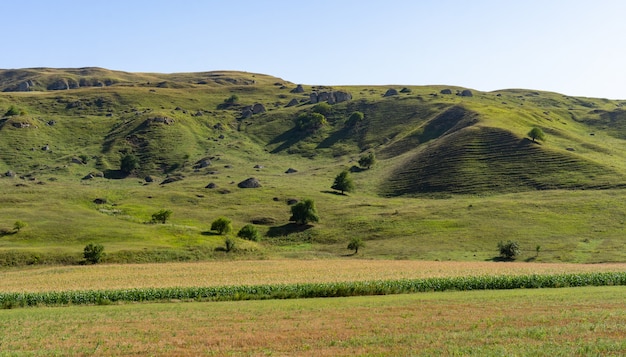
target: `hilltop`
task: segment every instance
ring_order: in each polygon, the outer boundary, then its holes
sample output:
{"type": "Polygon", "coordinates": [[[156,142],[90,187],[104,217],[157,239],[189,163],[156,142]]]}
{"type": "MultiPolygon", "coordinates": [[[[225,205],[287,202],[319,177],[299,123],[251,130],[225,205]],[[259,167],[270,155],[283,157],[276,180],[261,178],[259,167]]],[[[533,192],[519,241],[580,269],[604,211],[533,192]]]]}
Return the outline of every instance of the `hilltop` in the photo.
{"type": "MultiPolygon", "coordinates": [[[[41,251],[46,245],[79,246],[89,240],[103,240],[121,255],[141,249],[164,249],[182,259],[205,256],[221,239],[205,232],[208,219],[221,215],[232,216],[237,225],[260,221],[263,235],[276,238],[272,244],[241,242],[242,249],[252,254],[331,254],[345,243],[345,231],[365,237],[374,256],[439,259],[447,255],[455,259],[489,258],[497,239],[523,239],[529,248],[546,239],[555,247],[548,260],[587,261],[624,260],[623,254],[610,250],[623,245],[621,204],[599,219],[597,209],[619,198],[626,183],[626,101],[573,97],[556,93],[518,89],[484,92],[453,86],[332,86],[297,84],[268,75],[229,71],[167,74],[118,72],[99,68],[61,69],[35,68],[0,71],[0,165],[3,212],[0,226],[9,226],[18,218],[31,223],[22,233],[0,237],[0,250],[7,252],[41,251]],[[289,210],[286,200],[313,197],[327,217],[316,227],[300,231],[285,223],[289,210]],[[349,196],[328,194],[333,177],[342,170],[351,170],[358,190],[349,196]],[[175,211],[172,226],[144,225],[153,211],[166,207],[175,211]],[[357,166],[360,155],[375,153],[378,163],[368,170],[357,166]],[[261,182],[260,189],[239,189],[235,184],[253,176],[261,182]],[[131,173],[121,170],[121,158],[130,155],[138,161],[131,173]],[[533,126],[543,130],[547,140],[534,142],[526,135],[533,126]],[[532,238],[525,234],[523,224],[545,231],[532,238]],[[308,122],[315,112],[323,115],[324,123],[308,122]],[[511,214],[495,219],[490,209],[511,214]],[[348,120],[354,112],[363,113],[361,121],[348,120]],[[470,235],[448,253],[454,240],[470,235]],[[529,202],[544,202],[535,209],[528,211],[529,202]],[[510,231],[494,230],[490,225],[505,225],[510,231]],[[92,203],[96,197],[108,202],[103,206],[92,203]],[[569,223],[560,228],[553,226],[561,219],[569,223]],[[574,243],[587,239],[593,247],[574,243]],[[211,182],[216,189],[204,188],[211,182]]],[[[152,261],[155,253],[146,253],[152,261]]]]}

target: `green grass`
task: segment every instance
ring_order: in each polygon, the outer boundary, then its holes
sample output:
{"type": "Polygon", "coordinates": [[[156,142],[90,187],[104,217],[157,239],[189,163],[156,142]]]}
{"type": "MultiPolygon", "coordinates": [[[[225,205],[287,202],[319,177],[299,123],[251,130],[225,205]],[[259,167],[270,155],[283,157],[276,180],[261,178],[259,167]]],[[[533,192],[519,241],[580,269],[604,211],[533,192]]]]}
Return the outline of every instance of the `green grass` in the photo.
{"type": "MultiPolygon", "coordinates": [[[[289,93],[294,84],[271,76],[234,72],[174,74],[131,74],[91,68],[72,70],[41,69],[24,71],[43,89],[55,77],[115,79],[110,86],[56,91],[0,93],[0,113],[14,105],[28,114],[0,119],[0,175],[11,169],[18,177],[0,177],[0,229],[9,230],[17,219],[29,225],[19,233],[0,235],[0,260],[6,265],[34,262],[76,262],[87,242],[104,244],[108,262],[139,261],[189,260],[241,257],[335,257],[348,254],[347,245],[352,235],[360,235],[367,245],[358,255],[371,258],[450,260],[485,260],[495,258],[497,241],[518,240],[524,250],[520,260],[584,262],[625,261],[623,232],[626,160],[621,123],[621,102],[523,90],[505,90],[491,93],[475,92],[473,98],[439,94],[443,86],[411,86],[411,93],[383,98],[386,87],[335,87],[350,92],[354,100],[334,105],[326,126],[315,133],[294,132],[294,118],[313,107],[307,103],[285,108],[290,99],[305,99],[314,87],[305,86],[306,94],[289,93]],[[238,241],[239,251],[226,256],[217,250],[225,238],[208,233],[211,222],[220,215],[232,219],[235,231],[254,220],[274,222],[257,226],[263,237],[260,243],[238,241]],[[374,151],[379,159],[372,169],[352,172],[357,191],[346,196],[329,193],[334,177],[343,170],[354,168],[361,153],[374,151]],[[315,200],[321,221],[310,229],[294,231],[288,224],[290,198],[315,200]],[[139,156],[141,168],[126,179],[81,179],[91,172],[116,177],[123,151],[139,156]],[[268,112],[241,120],[241,107],[263,102],[268,112]],[[166,225],[146,224],[154,212],[171,208],[173,215],[166,225]],[[546,132],[547,141],[532,145],[524,136],[535,125],[546,132]],[[347,131],[344,121],[357,109],[366,115],[360,127],[347,131]],[[250,177],[259,178],[262,189],[238,189],[235,184],[250,177]],[[217,107],[234,93],[240,98],[237,105],[224,111],[217,107]],[[204,158],[212,158],[210,167],[194,169],[194,164],[204,158]],[[175,120],[171,125],[148,122],[158,116],[175,120]],[[180,181],[159,185],[168,175],[184,178],[180,181]],[[72,157],[88,157],[86,166],[72,163],[72,157]],[[93,204],[95,197],[108,199],[105,205],[93,204]],[[147,185],[143,179],[149,174],[157,181],[147,185]],[[28,129],[12,126],[21,122],[32,124],[28,129]],[[217,184],[216,190],[203,188],[210,182],[217,184]],[[542,245],[541,253],[535,258],[535,246],[542,245]],[[295,168],[299,172],[285,175],[287,168],[295,168]]],[[[4,71],[2,88],[15,84],[4,71]]]]}
{"type": "Polygon", "coordinates": [[[526,356],[547,355],[623,355],[626,351],[623,336],[623,326],[626,321],[623,306],[624,287],[594,287],[588,288],[455,292],[321,299],[254,301],[199,303],[110,305],[86,307],[77,306],[57,308],[0,310],[1,356],[100,355],[156,354],[161,355],[314,355],[318,356],[435,355],[474,355],[489,356],[512,355],[526,356]]]}

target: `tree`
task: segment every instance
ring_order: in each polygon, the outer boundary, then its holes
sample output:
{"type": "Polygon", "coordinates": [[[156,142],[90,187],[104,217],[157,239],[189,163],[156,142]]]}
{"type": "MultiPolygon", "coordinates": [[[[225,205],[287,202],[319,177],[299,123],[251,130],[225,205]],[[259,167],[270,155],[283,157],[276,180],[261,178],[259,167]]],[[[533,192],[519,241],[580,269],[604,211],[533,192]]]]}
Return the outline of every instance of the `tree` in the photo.
{"type": "Polygon", "coordinates": [[[28,225],[24,222],[19,220],[14,223],[14,230],[15,232],[19,232],[19,231],[27,226],[28,225]]]}
{"type": "Polygon", "coordinates": [[[125,173],[128,174],[132,173],[135,170],[139,168],[139,161],[136,156],[135,156],[131,154],[126,154],[121,160],[120,166],[120,170],[125,173]]]}
{"type": "Polygon", "coordinates": [[[304,113],[299,115],[296,119],[295,124],[296,122],[296,127],[300,130],[310,130],[314,131],[322,127],[327,124],[327,120],[326,120],[325,116],[319,113],[312,113],[308,114],[304,113]]]}
{"type": "Polygon", "coordinates": [[[211,230],[217,231],[220,235],[226,234],[232,231],[232,227],[231,220],[227,218],[223,217],[221,217],[213,221],[211,226],[211,230]]]}
{"type": "Polygon", "coordinates": [[[86,262],[92,264],[97,264],[101,259],[104,255],[104,249],[103,245],[99,244],[96,244],[90,243],[86,246],[85,246],[83,255],[86,262]]]}
{"type": "Polygon", "coordinates": [[[328,116],[332,111],[332,106],[325,102],[323,102],[316,105],[312,108],[312,112],[314,113],[318,113],[324,116],[328,116]]]}
{"type": "Polygon", "coordinates": [[[346,121],[346,126],[350,127],[354,127],[356,126],[363,121],[364,117],[363,113],[359,111],[355,111],[350,115],[346,121]]]}
{"type": "Polygon", "coordinates": [[[225,248],[226,252],[230,252],[235,249],[235,240],[229,237],[225,239],[225,248]]]}
{"type": "Polygon", "coordinates": [[[248,224],[241,228],[237,234],[238,237],[248,240],[254,241],[258,241],[259,239],[259,233],[257,229],[254,225],[250,224],[248,224]]]}
{"type": "Polygon", "coordinates": [[[365,246],[364,243],[361,238],[357,237],[352,237],[347,248],[348,249],[354,250],[354,254],[357,254],[359,249],[359,248],[363,248],[365,246]]]}
{"type": "Polygon", "coordinates": [[[537,142],[535,141],[536,139],[540,140],[544,140],[545,138],[544,132],[540,128],[536,127],[533,127],[529,132],[527,135],[531,138],[533,142],[537,142]]]}
{"type": "Polygon", "coordinates": [[[374,164],[376,160],[373,152],[371,152],[367,155],[361,156],[358,162],[359,166],[364,167],[368,169],[374,164]]]}
{"type": "Polygon", "coordinates": [[[309,222],[318,222],[319,218],[316,211],[315,205],[313,200],[309,199],[304,199],[303,201],[299,202],[291,207],[291,211],[292,215],[288,221],[294,221],[298,224],[303,225],[309,222]]]}
{"type": "Polygon", "coordinates": [[[157,212],[153,214],[152,215],[152,222],[156,223],[159,222],[163,224],[165,224],[173,212],[170,210],[162,209],[157,212]]]}
{"type": "Polygon", "coordinates": [[[348,171],[342,171],[341,173],[337,175],[333,184],[331,187],[332,189],[341,191],[341,194],[344,194],[344,192],[350,192],[354,191],[354,184],[350,176],[348,171]]]}
{"type": "Polygon", "coordinates": [[[508,260],[514,260],[516,256],[518,256],[521,252],[518,242],[509,240],[505,243],[506,242],[501,241],[498,243],[498,247],[500,254],[501,257],[508,260]]]}

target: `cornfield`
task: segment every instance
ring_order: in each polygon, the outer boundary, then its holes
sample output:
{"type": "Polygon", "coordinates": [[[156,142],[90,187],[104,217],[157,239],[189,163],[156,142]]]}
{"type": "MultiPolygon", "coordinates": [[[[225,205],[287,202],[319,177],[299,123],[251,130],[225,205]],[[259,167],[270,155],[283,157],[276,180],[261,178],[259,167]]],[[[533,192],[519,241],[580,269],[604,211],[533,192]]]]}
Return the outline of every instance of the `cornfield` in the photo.
{"type": "Polygon", "coordinates": [[[20,293],[0,293],[0,305],[4,308],[65,305],[87,305],[132,302],[177,301],[223,301],[336,297],[395,294],[408,293],[450,291],[551,288],[591,286],[626,285],[626,272],[599,272],[589,273],[542,275],[492,276],[447,277],[411,279],[339,282],[224,286],[194,287],[143,288],[110,290],[64,291],[20,293]]]}

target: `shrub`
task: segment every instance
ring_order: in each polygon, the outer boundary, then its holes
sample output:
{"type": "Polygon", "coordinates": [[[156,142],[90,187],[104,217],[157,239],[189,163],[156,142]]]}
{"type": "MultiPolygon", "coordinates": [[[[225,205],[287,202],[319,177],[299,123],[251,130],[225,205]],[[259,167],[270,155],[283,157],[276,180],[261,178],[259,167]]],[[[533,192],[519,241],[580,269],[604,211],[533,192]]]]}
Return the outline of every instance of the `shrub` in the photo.
{"type": "Polygon", "coordinates": [[[306,199],[300,202],[299,202],[291,207],[292,216],[290,217],[289,221],[294,221],[298,224],[303,225],[309,222],[318,222],[319,218],[316,211],[315,205],[313,200],[309,199],[306,199]]]}
{"type": "Polygon", "coordinates": [[[250,224],[248,224],[241,228],[237,234],[238,237],[248,240],[253,241],[259,241],[259,234],[257,229],[254,225],[250,224]]]}
{"type": "Polygon", "coordinates": [[[346,121],[346,126],[350,127],[354,127],[356,126],[363,121],[364,117],[363,113],[359,111],[355,111],[350,115],[346,121]]]}
{"type": "Polygon", "coordinates": [[[232,227],[231,220],[228,219],[224,217],[221,217],[213,221],[211,226],[211,230],[217,231],[220,235],[228,233],[232,231],[232,227]]]}
{"type": "Polygon", "coordinates": [[[98,264],[104,255],[104,249],[103,245],[99,244],[97,244],[89,243],[86,247],[85,245],[83,256],[86,262],[92,264],[98,264]]]}
{"type": "Polygon", "coordinates": [[[325,102],[323,102],[316,105],[312,108],[312,112],[314,113],[318,113],[324,116],[328,116],[332,111],[332,106],[325,102]]]}
{"type": "Polygon", "coordinates": [[[14,116],[19,115],[21,111],[17,108],[15,106],[11,105],[5,114],[5,116],[14,116]]]}
{"type": "Polygon", "coordinates": [[[347,245],[347,249],[350,249],[355,251],[354,254],[357,254],[359,249],[359,248],[363,248],[365,246],[361,238],[359,237],[353,237],[350,241],[348,247],[347,245]]]}
{"type": "Polygon", "coordinates": [[[173,212],[170,210],[162,209],[157,212],[153,214],[152,215],[152,222],[155,223],[159,222],[165,224],[173,212]]]}
{"type": "Polygon", "coordinates": [[[139,161],[136,156],[135,156],[131,154],[126,154],[121,160],[120,166],[120,170],[125,173],[129,174],[133,172],[135,170],[139,168],[139,161]]]}
{"type": "Polygon", "coordinates": [[[354,184],[350,176],[348,171],[342,171],[341,173],[337,175],[332,186],[331,187],[332,189],[341,191],[342,195],[345,192],[353,192],[354,190],[354,184]]]}
{"type": "Polygon", "coordinates": [[[327,124],[327,120],[326,120],[325,116],[319,113],[312,113],[308,114],[304,112],[297,117],[295,122],[297,129],[302,130],[310,130],[314,131],[322,127],[327,124]]]}
{"type": "Polygon", "coordinates": [[[375,156],[373,152],[371,152],[367,155],[361,156],[358,162],[359,166],[369,169],[375,162],[376,161],[375,156]]]}
{"type": "Polygon", "coordinates": [[[498,243],[498,247],[500,254],[501,258],[512,260],[521,253],[519,245],[519,243],[515,241],[510,241],[510,240],[505,243],[505,242],[501,241],[498,243]]]}
{"type": "Polygon", "coordinates": [[[19,220],[14,223],[14,230],[15,232],[19,232],[19,231],[27,226],[28,225],[24,222],[19,220]]]}
{"type": "Polygon", "coordinates": [[[235,249],[235,240],[231,238],[226,238],[225,241],[225,248],[226,252],[230,252],[235,249]]]}

